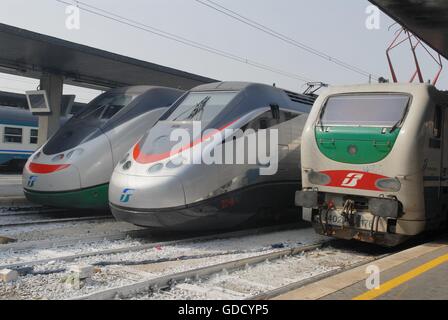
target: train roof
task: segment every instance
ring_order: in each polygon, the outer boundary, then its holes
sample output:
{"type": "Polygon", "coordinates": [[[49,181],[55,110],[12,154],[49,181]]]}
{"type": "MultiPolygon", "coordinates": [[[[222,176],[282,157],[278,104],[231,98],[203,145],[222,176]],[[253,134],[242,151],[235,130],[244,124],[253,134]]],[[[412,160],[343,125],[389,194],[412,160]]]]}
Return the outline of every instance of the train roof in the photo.
{"type": "Polygon", "coordinates": [[[327,96],[332,94],[356,92],[357,93],[367,92],[398,93],[406,93],[415,94],[419,92],[429,91],[433,92],[446,93],[439,90],[431,84],[419,83],[380,83],[378,84],[365,84],[351,85],[331,86],[322,91],[321,96],[327,96]]]}
{"type": "Polygon", "coordinates": [[[264,89],[262,88],[276,89],[283,92],[294,102],[298,103],[313,104],[317,96],[312,95],[308,95],[297,93],[283,89],[271,86],[265,84],[248,82],[216,82],[214,83],[206,84],[198,86],[192,89],[191,92],[214,91],[241,91],[250,88],[257,88],[264,89]]]}
{"type": "Polygon", "coordinates": [[[21,126],[29,126],[38,127],[38,117],[34,116],[27,110],[15,107],[0,106],[0,124],[12,125],[21,126]]]}
{"type": "Polygon", "coordinates": [[[117,88],[108,91],[106,92],[117,93],[127,93],[138,94],[142,94],[148,91],[156,89],[163,89],[175,91],[183,92],[182,90],[178,90],[178,89],[164,87],[158,86],[149,86],[142,85],[138,86],[132,86],[117,88]]]}
{"type": "Polygon", "coordinates": [[[193,92],[208,91],[240,91],[246,88],[251,85],[255,85],[255,83],[245,82],[213,82],[215,83],[206,84],[198,86],[190,90],[193,92]]]}
{"type": "Polygon", "coordinates": [[[377,84],[365,84],[353,85],[331,86],[321,92],[316,102],[320,104],[323,103],[328,96],[341,94],[360,93],[358,94],[367,93],[396,93],[396,94],[400,93],[409,94],[416,97],[430,96],[448,104],[448,92],[439,90],[433,85],[426,83],[381,83],[377,84]]]}

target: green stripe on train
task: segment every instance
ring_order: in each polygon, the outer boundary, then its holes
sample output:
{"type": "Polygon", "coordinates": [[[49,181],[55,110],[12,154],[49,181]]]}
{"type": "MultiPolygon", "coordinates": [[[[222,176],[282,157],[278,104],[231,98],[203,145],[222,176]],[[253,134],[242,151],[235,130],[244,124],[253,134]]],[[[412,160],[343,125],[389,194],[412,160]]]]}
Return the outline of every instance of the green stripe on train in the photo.
{"type": "Polygon", "coordinates": [[[393,147],[401,129],[398,128],[392,132],[390,128],[366,127],[341,126],[325,127],[319,127],[317,126],[315,130],[316,141],[321,152],[329,159],[339,162],[351,164],[367,164],[379,162],[385,158],[389,154],[393,147]]]}
{"type": "Polygon", "coordinates": [[[23,190],[28,201],[33,202],[33,203],[56,207],[65,208],[90,209],[96,209],[101,210],[109,208],[108,203],[108,190],[109,184],[106,184],[98,186],[75,191],[61,192],[40,192],[27,189],[23,190]]]}

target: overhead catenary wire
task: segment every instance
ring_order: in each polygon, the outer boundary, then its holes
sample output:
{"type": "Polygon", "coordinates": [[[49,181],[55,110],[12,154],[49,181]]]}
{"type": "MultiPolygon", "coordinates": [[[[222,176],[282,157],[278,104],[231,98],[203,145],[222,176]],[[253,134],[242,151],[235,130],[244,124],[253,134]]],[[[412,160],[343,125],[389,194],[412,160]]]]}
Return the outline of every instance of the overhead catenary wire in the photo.
{"type": "MultiPolygon", "coordinates": [[[[164,38],[204,51],[217,55],[264,70],[303,82],[311,82],[313,80],[305,76],[286,71],[249,59],[200,43],[162,30],[134,20],[125,17],[106,10],[89,4],[82,1],[76,1],[76,4],[80,10],[120,23],[164,38]]],[[[73,3],[62,0],[54,0],[60,3],[67,5],[73,5],[73,3]]]]}
{"type": "Polygon", "coordinates": [[[380,76],[345,62],[337,58],[311,47],[277,31],[262,24],[252,19],[246,17],[211,0],[193,0],[200,4],[208,7],[233,19],[250,26],[256,29],[303,50],[346,69],[353,72],[357,73],[370,79],[374,76],[378,79],[382,76],[380,76]]]}

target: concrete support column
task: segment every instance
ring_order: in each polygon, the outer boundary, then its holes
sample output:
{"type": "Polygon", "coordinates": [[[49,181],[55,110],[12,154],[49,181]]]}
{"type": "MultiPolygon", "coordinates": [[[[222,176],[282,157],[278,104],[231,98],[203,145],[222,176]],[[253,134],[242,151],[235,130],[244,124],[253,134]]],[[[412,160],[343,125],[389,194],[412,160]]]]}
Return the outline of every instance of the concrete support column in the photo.
{"type": "Polygon", "coordinates": [[[59,75],[49,74],[44,74],[40,80],[40,89],[46,91],[48,99],[49,104],[52,111],[51,114],[39,116],[39,126],[38,145],[41,146],[58,130],[60,126],[61,110],[61,106],[63,91],[63,84],[64,80],[63,76],[59,75]]]}

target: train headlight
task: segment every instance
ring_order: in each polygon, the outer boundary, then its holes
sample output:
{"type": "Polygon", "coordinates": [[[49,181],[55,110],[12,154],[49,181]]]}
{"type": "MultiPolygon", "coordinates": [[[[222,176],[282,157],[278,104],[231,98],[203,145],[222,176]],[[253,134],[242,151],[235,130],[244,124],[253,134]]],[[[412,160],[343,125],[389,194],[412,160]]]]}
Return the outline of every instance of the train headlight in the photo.
{"type": "Polygon", "coordinates": [[[132,162],[131,161],[127,161],[127,163],[126,161],[122,167],[123,171],[124,169],[125,171],[130,169],[132,165],[132,162]]]}
{"type": "Polygon", "coordinates": [[[65,154],[58,154],[60,155],[55,155],[57,156],[53,157],[51,161],[53,162],[57,162],[63,160],[65,156],[63,155],[65,154]]]}
{"type": "Polygon", "coordinates": [[[71,159],[79,156],[85,151],[82,149],[77,149],[73,150],[67,154],[67,159],[71,159]]]}
{"type": "Polygon", "coordinates": [[[129,154],[128,152],[120,162],[120,165],[122,165],[128,161],[130,156],[130,152],[129,154]]]}
{"type": "Polygon", "coordinates": [[[376,187],[381,190],[384,191],[393,192],[397,192],[401,190],[401,183],[398,179],[392,178],[388,178],[384,179],[380,179],[376,181],[376,187]]]}
{"type": "Polygon", "coordinates": [[[152,166],[148,169],[148,173],[152,174],[157,172],[161,170],[163,168],[163,164],[159,163],[160,164],[156,164],[152,166]]]}
{"type": "Polygon", "coordinates": [[[170,169],[174,169],[179,167],[183,165],[185,160],[183,157],[178,157],[169,161],[166,165],[166,167],[170,169]]]}
{"type": "Polygon", "coordinates": [[[308,178],[310,183],[318,185],[326,185],[330,184],[331,180],[330,176],[329,176],[325,174],[313,171],[312,171],[308,173],[308,178]]]}

